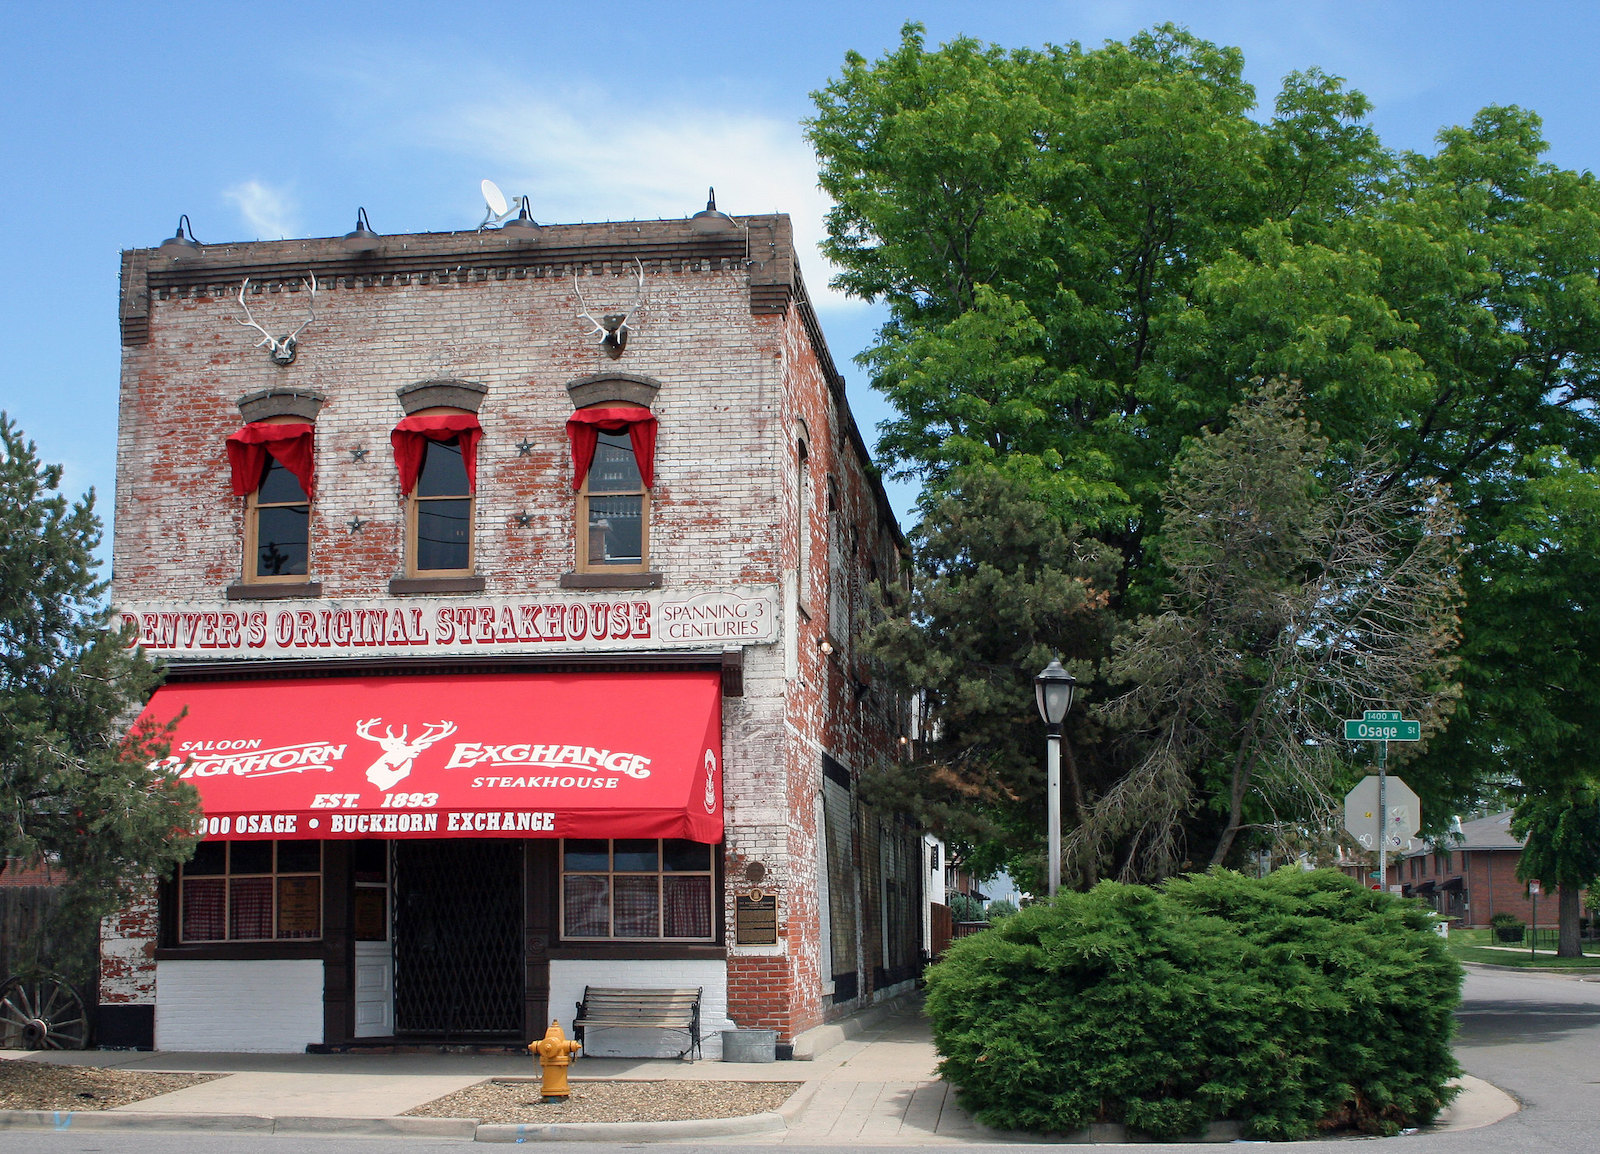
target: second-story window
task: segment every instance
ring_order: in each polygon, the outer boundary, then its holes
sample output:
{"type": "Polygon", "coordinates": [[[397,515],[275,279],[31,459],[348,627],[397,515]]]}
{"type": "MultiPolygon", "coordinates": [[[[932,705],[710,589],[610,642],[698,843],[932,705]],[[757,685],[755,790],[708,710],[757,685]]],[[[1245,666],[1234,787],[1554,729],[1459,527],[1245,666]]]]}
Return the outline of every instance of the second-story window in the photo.
{"type": "Polygon", "coordinates": [[[642,571],[648,568],[650,491],[652,487],[656,420],[646,408],[632,406],[602,406],[578,410],[567,424],[572,443],[577,495],[577,567],[579,571],[616,570],[642,571]]]}
{"type": "Polygon", "coordinates": [[[311,493],[313,482],[313,426],[300,420],[278,421],[270,420],[248,424],[228,438],[227,447],[235,493],[246,498],[243,578],[246,583],[304,582],[309,572],[310,552],[311,493]]]}
{"type": "Polygon", "coordinates": [[[401,488],[407,499],[406,570],[409,577],[471,575],[474,568],[473,536],[477,448],[482,432],[476,414],[447,409],[423,410],[404,419],[391,434],[401,488]]]}
{"type": "Polygon", "coordinates": [[[309,497],[297,478],[277,459],[268,459],[260,485],[248,498],[247,578],[257,581],[272,581],[302,578],[308,573],[310,504],[309,497]]]}
{"type": "Polygon", "coordinates": [[[636,457],[627,435],[601,432],[598,436],[594,460],[579,496],[580,511],[579,523],[583,531],[583,567],[642,566],[645,559],[646,514],[648,495],[641,478],[636,457]]]}
{"type": "Polygon", "coordinates": [[[410,505],[410,569],[415,573],[466,573],[472,570],[472,498],[458,438],[443,442],[431,441],[425,446],[424,457],[410,505]]]}

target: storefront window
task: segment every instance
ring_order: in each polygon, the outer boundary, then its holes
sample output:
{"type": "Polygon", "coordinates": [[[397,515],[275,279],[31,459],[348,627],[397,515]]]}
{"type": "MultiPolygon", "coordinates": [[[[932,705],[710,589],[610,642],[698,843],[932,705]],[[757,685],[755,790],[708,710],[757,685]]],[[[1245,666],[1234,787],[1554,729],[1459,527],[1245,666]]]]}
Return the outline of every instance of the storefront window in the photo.
{"type": "Polygon", "coordinates": [[[567,423],[574,464],[574,487],[577,491],[578,571],[645,570],[648,562],[650,493],[654,479],[654,458],[657,423],[649,409],[630,404],[593,406],[578,410],[567,423]]]}
{"type": "Polygon", "coordinates": [[[180,941],[187,943],[226,941],[315,939],[321,937],[321,843],[316,841],[248,842],[207,841],[197,846],[193,859],[181,867],[179,879],[180,941]]]}
{"type": "Polygon", "coordinates": [[[564,840],[562,858],[563,935],[569,939],[663,939],[708,941],[712,939],[712,847],[702,843],[673,839],[564,840]]]}

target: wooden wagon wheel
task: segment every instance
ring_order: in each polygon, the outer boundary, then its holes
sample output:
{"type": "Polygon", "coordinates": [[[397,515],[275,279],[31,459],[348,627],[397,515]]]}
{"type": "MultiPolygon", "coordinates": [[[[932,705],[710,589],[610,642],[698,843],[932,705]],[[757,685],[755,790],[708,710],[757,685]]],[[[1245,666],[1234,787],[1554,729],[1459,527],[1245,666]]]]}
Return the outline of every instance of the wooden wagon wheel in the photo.
{"type": "Polygon", "coordinates": [[[35,1049],[84,1049],[88,1046],[90,1032],[87,1011],[82,998],[67,980],[59,974],[42,971],[11,976],[0,988],[0,1047],[35,1049]]]}

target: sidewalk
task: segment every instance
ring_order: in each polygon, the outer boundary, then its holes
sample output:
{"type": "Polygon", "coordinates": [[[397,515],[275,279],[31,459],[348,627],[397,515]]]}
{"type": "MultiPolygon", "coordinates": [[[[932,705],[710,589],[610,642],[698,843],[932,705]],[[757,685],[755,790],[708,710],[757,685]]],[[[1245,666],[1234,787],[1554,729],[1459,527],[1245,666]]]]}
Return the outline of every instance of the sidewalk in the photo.
{"type": "MultiPolygon", "coordinates": [[[[929,1029],[917,1006],[895,1011],[808,1061],[753,1064],[588,1058],[573,1064],[572,1078],[685,1079],[712,1081],[800,1081],[804,1083],[779,1111],[744,1118],[664,1123],[567,1123],[552,1125],[479,1125],[468,1119],[405,1118],[405,1111],[488,1078],[533,1074],[533,1060],[511,1054],[374,1054],[284,1055],[42,1051],[7,1058],[154,1071],[217,1072],[225,1077],[105,1112],[0,1111],[0,1129],[136,1129],[404,1135],[514,1142],[540,1139],[675,1142],[724,1138],[745,1144],[800,1145],[956,1145],[973,1142],[1038,1141],[1038,1137],[998,1133],[978,1125],[956,1104],[954,1091],[937,1078],[929,1029]]],[[[1489,1084],[1468,1077],[1465,1090],[1436,1129],[1456,1130],[1491,1124],[1517,1110],[1516,1102],[1489,1084]]],[[[1118,1134],[1096,1134],[1099,1141],[1118,1141],[1118,1134]]]]}

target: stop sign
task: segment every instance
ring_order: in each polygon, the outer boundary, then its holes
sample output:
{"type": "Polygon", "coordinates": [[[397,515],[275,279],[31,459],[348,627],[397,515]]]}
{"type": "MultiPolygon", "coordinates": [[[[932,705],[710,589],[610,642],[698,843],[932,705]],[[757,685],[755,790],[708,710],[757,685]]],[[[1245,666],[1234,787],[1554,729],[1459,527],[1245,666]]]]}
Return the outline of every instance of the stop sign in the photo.
{"type": "Polygon", "coordinates": [[[1370,774],[1354,787],[1345,797],[1345,829],[1366,849],[1375,849],[1381,837],[1385,849],[1390,852],[1408,850],[1411,846],[1411,840],[1420,828],[1420,803],[1416,794],[1398,777],[1388,774],[1386,782],[1387,815],[1380,825],[1378,814],[1379,804],[1379,777],[1370,774]]]}

